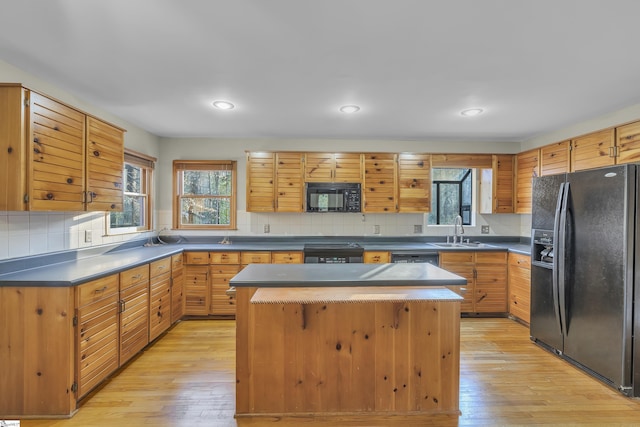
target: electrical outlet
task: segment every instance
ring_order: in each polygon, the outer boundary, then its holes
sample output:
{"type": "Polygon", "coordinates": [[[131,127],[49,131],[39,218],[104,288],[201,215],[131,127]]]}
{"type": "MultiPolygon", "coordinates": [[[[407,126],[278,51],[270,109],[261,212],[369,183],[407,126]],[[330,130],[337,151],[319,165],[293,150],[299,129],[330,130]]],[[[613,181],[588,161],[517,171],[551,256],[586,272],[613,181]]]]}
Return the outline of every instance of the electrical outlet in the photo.
{"type": "Polygon", "coordinates": [[[270,224],[264,224],[264,225],[263,229],[264,233],[270,233],[270,224]]]}
{"type": "Polygon", "coordinates": [[[373,230],[374,234],[380,234],[380,225],[374,225],[373,230]]]}
{"type": "Polygon", "coordinates": [[[92,230],[85,230],[85,243],[89,243],[92,242],[92,230]]]}
{"type": "Polygon", "coordinates": [[[414,227],[414,234],[421,234],[423,229],[421,224],[415,224],[414,227]]]}
{"type": "Polygon", "coordinates": [[[490,230],[490,229],[489,225],[482,225],[481,228],[481,234],[489,234],[490,230]]]}

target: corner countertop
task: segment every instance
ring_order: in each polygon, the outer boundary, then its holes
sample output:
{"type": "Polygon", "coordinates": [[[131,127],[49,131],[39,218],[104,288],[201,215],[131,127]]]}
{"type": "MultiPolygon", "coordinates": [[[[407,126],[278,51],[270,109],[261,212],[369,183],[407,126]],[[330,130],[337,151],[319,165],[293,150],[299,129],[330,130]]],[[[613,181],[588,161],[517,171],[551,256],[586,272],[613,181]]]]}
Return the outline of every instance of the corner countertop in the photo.
{"type": "Polygon", "coordinates": [[[427,263],[405,264],[355,264],[251,264],[241,271],[229,281],[230,286],[241,287],[319,287],[394,286],[463,286],[467,284],[467,279],[427,263]]]}

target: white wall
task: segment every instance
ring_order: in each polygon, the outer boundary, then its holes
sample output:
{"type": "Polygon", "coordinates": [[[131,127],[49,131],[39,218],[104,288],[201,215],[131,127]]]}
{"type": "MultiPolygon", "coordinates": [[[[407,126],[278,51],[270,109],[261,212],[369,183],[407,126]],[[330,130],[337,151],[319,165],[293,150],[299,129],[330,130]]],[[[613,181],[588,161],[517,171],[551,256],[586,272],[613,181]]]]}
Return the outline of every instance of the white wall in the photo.
{"type": "MultiPolygon", "coordinates": [[[[135,234],[116,236],[105,236],[105,214],[101,212],[88,213],[84,212],[58,212],[54,213],[42,212],[0,212],[0,259],[12,258],[118,242],[145,237],[145,235],[135,234]],[[85,230],[92,230],[92,240],[89,244],[84,240],[85,230]]],[[[159,141],[158,137],[119,118],[97,108],[77,98],[71,94],[5,62],[0,61],[0,82],[13,83],[20,83],[29,88],[45,94],[125,129],[125,147],[156,157],[159,155],[159,141]]]]}

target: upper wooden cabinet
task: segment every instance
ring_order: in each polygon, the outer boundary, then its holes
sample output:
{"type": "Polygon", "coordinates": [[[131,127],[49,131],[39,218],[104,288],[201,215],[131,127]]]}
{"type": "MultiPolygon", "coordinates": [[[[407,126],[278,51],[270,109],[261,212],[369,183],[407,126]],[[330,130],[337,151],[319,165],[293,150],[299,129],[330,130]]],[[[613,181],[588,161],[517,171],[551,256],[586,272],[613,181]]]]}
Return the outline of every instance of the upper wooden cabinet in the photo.
{"type": "Polygon", "coordinates": [[[396,212],[397,208],[396,158],[396,154],[388,153],[374,153],[370,154],[364,154],[364,184],[362,188],[364,212],[368,213],[383,212],[396,212]]]}
{"type": "Polygon", "coordinates": [[[595,168],[613,165],[615,164],[615,129],[607,129],[601,131],[592,133],[576,138],[572,140],[571,161],[571,171],[575,171],[595,168]]]}
{"type": "Polygon", "coordinates": [[[276,187],[275,191],[276,197],[276,205],[275,210],[278,212],[302,212],[304,208],[304,186],[303,177],[304,155],[301,153],[295,153],[283,152],[281,153],[276,153],[276,187]]]}
{"type": "Polygon", "coordinates": [[[80,211],[84,210],[113,211],[122,210],[123,197],[122,174],[124,159],[124,130],[106,123],[68,106],[18,85],[0,85],[0,178],[0,187],[4,190],[0,200],[0,210],[15,211],[80,211]]]}
{"type": "Polygon", "coordinates": [[[569,172],[570,168],[570,163],[571,141],[567,140],[560,142],[551,144],[540,148],[540,176],[542,176],[569,172]]]}
{"type": "Polygon", "coordinates": [[[247,153],[246,178],[246,211],[251,212],[273,212],[275,209],[274,190],[275,172],[275,154],[271,152],[252,152],[247,153]]]}
{"type": "Polygon", "coordinates": [[[634,162],[640,162],[640,121],[621,126],[616,128],[616,154],[617,156],[616,161],[618,164],[634,162]]]}
{"type": "Polygon", "coordinates": [[[305,169],[304,178],[305,182],[338,182],[361,183],[363,175],[362,170],[362,154],[358,153],[305,153],[305,169]]]}
{"type": "Polygon", "coordinates": [[[398,155],[398,212],[404,213],[423,212],[430,212],[431,208],[431,155],[427,154],[418,154],[402,153],[398,155]]]}
{"type": "Polygon", "coordinates": [[[532,203],[532,181],[533,177],[539,176],[539,148],[516,154],[516,164],[515,168],[516,184],[516,198],[515,213],[531,213],[532,203]]]}

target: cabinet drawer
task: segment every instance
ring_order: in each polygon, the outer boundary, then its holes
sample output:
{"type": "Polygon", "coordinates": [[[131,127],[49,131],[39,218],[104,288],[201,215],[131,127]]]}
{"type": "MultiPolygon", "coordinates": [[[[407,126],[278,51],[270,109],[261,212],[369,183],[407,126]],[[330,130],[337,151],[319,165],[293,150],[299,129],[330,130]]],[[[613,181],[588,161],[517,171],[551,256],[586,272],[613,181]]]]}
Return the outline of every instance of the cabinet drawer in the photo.
{"type": "Polygon", "coordinates": [[[210,252],[209,257],[210,255],[210,264],[240,264],[240,252],[210,252]]]}
{"type": "Polygon", "coordinates": [[[171,259],[172,258],[168,257],[163,259],[150,263],[150,272],[149,274],[152,278],[164,273],[171,272],[171,259]]]}
{"type": "Polygon", "coordinates": [[[241,252],[241,264],[245,265],[254,263],[267,264],[271,262],[271,252],[241,252]]]}
{"type": "Polygon", "coordinates": [[[530,269],[531,265],[531,257],[527,255],[525,255],[514,253],[510,253],[509,256],[509,264],[510,266],[526,268],[526,269],[530,269]]]}
{"type": "Polygon", "coordinates": [[[272,263],[285,264],[289,264],[302,263],[303,259],[303,256],[302,252],[272,252],[272,263]]]}
{"type": "Polygon", "coordinates": [[[120,273],[120,289],[122,290],[127,288],[135,284],[144,282],[148,282],[149,276],[149,265],[145,263],[145,265],[138,267],[130,269],[120,273]]]}
{"type": "Polygon", "coordinates": [[[487,263],[498,264],[507,264],[507,258],[508,252],[495,252],[483,251],[479,251],[475,254],[476,263],[483,264],[487,263]]]}
{"type": "Polygon", "coordinates": [[[390,253],[386,251],[369,251],[364,253],[364,263],[390,263],[390,253]]]}
{"type": "Polygon", "coordinates": [[[474,252],[457,252],[459,251],[453,252],[440,252],[439,256],[441,264],[448,263],[474,263],[474,252]]]}
{"type": "Polygon", "coordinates": [[[95,280],[84,284],[77,287],[76,290],[78,301],[78,307],[82,307],[86,305],[110,296],[118,292],[119,276],[116,274],[110,276],[95,280]]]}
{"type": "Polygon", "coordinates": [[[204,265],[209,264],[209,252],[188,252],[184,254],[185,258],[185,264],[190,265],[204,265]]]}
{"type": "Polygon", "coordinates": [[[171,256],[171,265],[172,271],[177,270],[182,268],[183,264],[183,254],[181,253],[182,254],[178,254],[171,256]]]}

